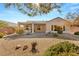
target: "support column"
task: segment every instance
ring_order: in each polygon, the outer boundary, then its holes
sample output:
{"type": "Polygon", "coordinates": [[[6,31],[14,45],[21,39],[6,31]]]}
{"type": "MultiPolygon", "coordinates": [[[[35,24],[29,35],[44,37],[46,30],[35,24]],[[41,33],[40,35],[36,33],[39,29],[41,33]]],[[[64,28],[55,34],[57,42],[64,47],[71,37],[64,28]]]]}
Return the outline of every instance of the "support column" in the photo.
{"type": "Polygon", "coordinates": [[[34,24],[32,24],[32,33],[34,33],[34,24]]]}
{"type": "Polygon", "coordinates": [[[55,29],[53,24],[53,26],[53,32],[55,29]]]}
{"type": "Polygon", "coordinates": [[[63,25],[62,27],[62,32],[63,30],[63,25]]]}

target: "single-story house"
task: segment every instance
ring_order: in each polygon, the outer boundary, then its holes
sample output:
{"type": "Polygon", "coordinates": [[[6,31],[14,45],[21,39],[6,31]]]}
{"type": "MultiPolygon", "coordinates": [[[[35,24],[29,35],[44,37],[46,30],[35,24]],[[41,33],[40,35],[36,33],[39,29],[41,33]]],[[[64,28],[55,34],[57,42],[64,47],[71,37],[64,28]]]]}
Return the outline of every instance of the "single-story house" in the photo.
{"type": "MultiPolygon", "coordinates": [[[[73,28],[73,30],[75,26],[76,28],[76,24],[74,27],[74,24],[71,22],[62,18],[58,17],[51,20],[47,21],[32,21],[22,22],[18,22],[18,27],[24,30],[25,32],[38,33],[45,32],[43,33],[53,32],[57,32],[58,27],[59,28],[65,33],[73,33],[71,29],[73,28]]],[[[77,28],[79,28],[78,26],[77,28]]]]}

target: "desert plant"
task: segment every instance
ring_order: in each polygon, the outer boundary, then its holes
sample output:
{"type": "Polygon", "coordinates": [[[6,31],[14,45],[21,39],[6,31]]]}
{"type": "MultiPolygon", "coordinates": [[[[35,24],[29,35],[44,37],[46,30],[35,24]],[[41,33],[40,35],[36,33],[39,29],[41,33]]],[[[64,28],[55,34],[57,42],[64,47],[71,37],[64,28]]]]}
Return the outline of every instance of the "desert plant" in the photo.
{"type": "Polygon", "coordinates": [[[74,35],[79,35],[79,32],[75,32],[74,35]]]}
{"type": "Polygon", "coordinates": [[[0,38],[2,38],[5,34],[1,32],[0,33],[0,38]]]}
{"type": "Polygon", "coordinates": [[[38,52],[37,51],[36,47],[37,45],[37,43],[36,42],[32,42],[31,46],[32,44],[32,47],[31,52],[34,53],[38,52]]]}
{"type": "Polygon", "coordinates": [[[54,45],[49,48],[48,49],[45,53],[44,55],[51,56],[61,56],[61,55],[65,56],[68,55],[66,56],[74,55],[78,55],[77,52],[79,49],[79,47],[74,44],[70,43],[67,41],[65,42],[61,42],[55,45],[54,45]]]}

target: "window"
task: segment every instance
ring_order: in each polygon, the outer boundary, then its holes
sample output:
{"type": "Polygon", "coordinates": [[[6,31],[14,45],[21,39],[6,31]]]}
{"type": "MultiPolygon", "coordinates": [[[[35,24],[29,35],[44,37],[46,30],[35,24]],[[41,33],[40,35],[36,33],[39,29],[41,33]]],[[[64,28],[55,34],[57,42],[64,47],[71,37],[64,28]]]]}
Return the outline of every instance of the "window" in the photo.
{"type": "Polygon", "coordinates": [[[54,31],[62,30],[62,26],[60,26],[54,25],[54,29],[55,27],[54,31]]]}
{"type": "Polygon", "coordinates": [[[53,32],[53,25],[51,25],[51,29],[53,32]]]}
{"type": "Polygon", "coordinates": [[[26,30],[29,30],[28,26],[26,26],[26,30]]]}
{"type": "Polygon", "coordinates": [[[57,27],[58,26],[54,25],[54,29],[55,27],[54,31],[57,31],[57,27]]]}

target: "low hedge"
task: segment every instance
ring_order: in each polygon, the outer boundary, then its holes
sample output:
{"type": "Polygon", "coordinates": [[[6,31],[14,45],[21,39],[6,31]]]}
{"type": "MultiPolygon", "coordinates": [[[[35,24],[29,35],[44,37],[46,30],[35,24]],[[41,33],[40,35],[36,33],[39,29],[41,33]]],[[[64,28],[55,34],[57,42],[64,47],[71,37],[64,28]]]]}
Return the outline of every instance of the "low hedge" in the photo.
{"type": "Polygon", "coordinates": [[[62,30],[58,30],[57,32],[58,34],[62,34],[64,32],[62,30]]]}
{"type": "Polygon", "coordinates": [[[75,32],[74,35],[79,35],[79,32],[75,32]]]}

